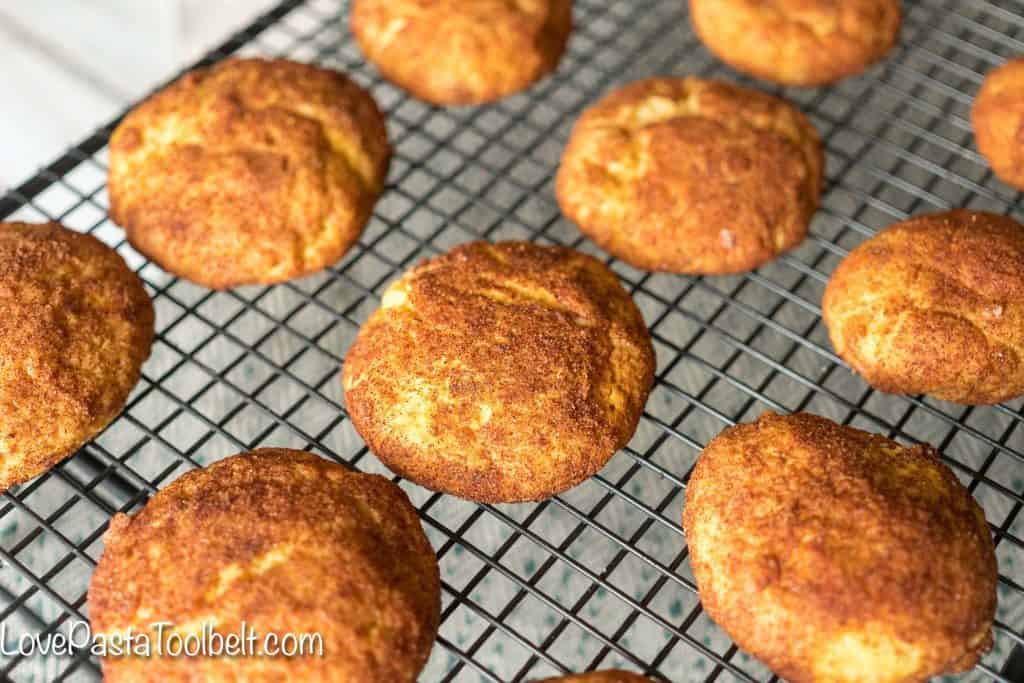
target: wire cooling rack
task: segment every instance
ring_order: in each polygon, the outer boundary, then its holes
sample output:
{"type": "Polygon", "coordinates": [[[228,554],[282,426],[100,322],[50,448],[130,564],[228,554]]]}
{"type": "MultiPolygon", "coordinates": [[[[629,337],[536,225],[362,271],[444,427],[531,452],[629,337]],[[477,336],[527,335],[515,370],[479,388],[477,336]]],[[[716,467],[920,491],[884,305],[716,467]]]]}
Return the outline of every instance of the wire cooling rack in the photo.
{"type": "MultiPolygon", "coordinates": [[[[700,609],[679,522],[684,490],[698,452],[720,429],[763,412],[808,410],[903,440],[932,442],[984,507],[997,545],[1001,578],[995,648],[966,679],[1018,681],[1024,630],[1024,421],[1020,403],[971,409],[917,397],[895,397],[873,392],[835,357],[820,319],[819,301],[828,275],[845,253],[879,229],[911,214],[963,205],[1011,214],[1022,197],[994,179],[973,146],[967,110],[985,72],[1024,48],[1024,3],[1014,0],[923,0],[905,3],[906,23],[898,50],[868,73],[826,89],[783,91],[809,114],[826,140],[828,181],[822,208],[804,245],[776,262],[745,276],[708,278],[642,273],[609,259],[645,314],[658,351],[658,380],[635,438],[598,476],[558,498],[536,505],[482,507],[402,483],[419,509],[440,561],[444,596],[440,637],[422,681],[522,681],[569,671],[622,666],[673,681],[769,681],[771,672],[730,643],[700,609]]],[[[683,0],[576,0],[576,31],[558,73],[521,95],[473,109],[439,109],[417,102],[383,81],[362,59],[343,24],[347,2],[287,0],[205,57],[205,64],[234,53],[291,57],[341,69],[369,88],[386,111],[396,153],[386,193],[358,246],[336,268],[298,282],[215,293],[170,277],[135,253],[106,216],[106,144],[113,121],[0,200],[0,218],[60,221],[112,243],[145,280],[157,308],[158,340],[125,413],[89,446],[53,471],[4,495],[0,511],[0,625],[7,649],[23,634],[51,634],[87,617],[86,590],[111,513],[134,510],[153,492],[189,469],[262,444],[307,448],[367,471],[385,471],[354,432],[344,412],[338,371],[346,351],[388,282],[418,260],[470,239],[530,239],[573,246],[604,257],[560,215],[553,198],[552,179],[564,143],[579,111],[612,85],[652,74],[697,74],[745,81],[713,59],[691,31],[683,0]]],[[[84,651],[72,657],[0,655],[1,677],[16,681],[97,680],[99,664],[84,651]]]]}

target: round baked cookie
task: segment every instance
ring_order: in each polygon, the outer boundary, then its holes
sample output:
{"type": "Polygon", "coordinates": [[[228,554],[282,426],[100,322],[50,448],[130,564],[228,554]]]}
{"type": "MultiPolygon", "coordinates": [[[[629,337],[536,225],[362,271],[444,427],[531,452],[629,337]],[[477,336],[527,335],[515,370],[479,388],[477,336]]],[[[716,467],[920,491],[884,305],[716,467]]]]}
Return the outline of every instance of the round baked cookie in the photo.
{"type": "Polygon", "coordinates": [[[601,261],[569,249],[521,242],[486,243],[474,242],[419,264],[387,289],[380,307],[362,327],[344,362],[343,375],[346,405],[354,426],[374,453],[396,473],[426,487],[480,502],[518,502],[544,499],[571,488],[601,469],[632,437],[653,381],[654,353],[642,316],[615,276],[601,261]]]}
{"type": "Polygon", "coordinates": [[[923,444],[911,447],[809,414],[783,416],[767,413],[755,422],[726,429],[709,444],[698,461],[686,491],[684,523],[692,567],[704,609],[742,648],[759,658],[783,678],[794,683],[835,682],[912,683],[971,668],[990,647],[996,601],[997,567],[992,540],[982,510],[933,449],[923,444]]]}
{"type": "Polygon", "coordinates": [[[565,49],[572,27],[572,0],[354,0],[350,20],[351,30],[366,58],[380,70],[385,77],[422,100],[441,105],[465,105],[491,102],[522,90],[555,70],[565,49]]]}
{"type": "Polygon", "coordinates": [[[39,475],[78,450],[117,417],[140,376],[142,364],[149,357],[154,331],[154,310],[143,283],[116,252],[92,236],[74,232],[54,223],[36,224],[0,222],[0,492],[39,475]]]}
{"type": "Polygon", "coordinates": [[[1024,189],[1024,137],[1021,132],[1024,128],[1024,57],[1019,57],[990,72],[986,77],[972,108],[972,121],[978,148],[996,174],[1005,182],[1019,189],[1024,189]]]}
{"type": "Polygon", "coordinates": [[[439,626],[440,582],[436,557],[404,492],[385,477],[354,472],[303,451],[269,448],[233,456],[184,475],[153,496],[135,516],[115,515],[105,538],[105,548],[89,587],[89,609],[93,632],[108,640],[130,628],[151,638],[152,654],[103,657],[104,679],[107,683],[149,681],[321,681],[333,683],[414,682],[426,662],[439,626]],[[160,652],[155,622],[166,622],[165,631],[183,635],[215,632],[225,636],[247,629],[259,647],[272,632],[282,643],[288,634],[320,634],[320,648],[308,643],[305,655],[252,656],[250,651],[237,656],[173,656],[171,638],[160,652]]]}
{"type": "Polygon", "coordinates": [[[606,671],[595,672],[545,679],[536,683],[652,683],[650,679],[644,677],[634,673],[620,670],[608,670],[606,671]]]}
{"type": "Polygon", "coordinates": [[[861,72],[887,54],[897,42],[902,21],[900,0],[690,0],[691,19],[698,36],[715,55],[738,70],[765,80],[792,86],[817,86],[827,84],[861,72]]]}
{"type": "Polygon", "coordinates": [[[1024,227],[1009,217],[965,209],[923,216],[895,224],[859,246],[837,267],[826,288],[822,306],[824,320],[837,353],[873,387],[889,393],[924,395],[962,404],[996,404],[1024,394],[1024,227]]]}
{"type": "Polygon", "coordinates": [[[111,136],[108,186],[111,218],[124,227],[133,246],[167,271],[217,290],[245,284],[279,282],[316,272],[340,260],[360,234],[383,187],[390,154],[383,117],[369,94],[339,72],[284,60],[234,59],[193,71],[142,103],[127,115],[111,136]]]}
{"type": "Polygon", "coordinates": [[[791,104],[767,94],[727,83],[689,78],[660,78],[635,82],[610,93],[583,114],[573,131],[558,172],[556,187],[561,210],[602,248],[631,265],[645,270],[700,274],[734,273],[752,270],[803,242],[820,198],[824,160],[818,134],[809,120],[791,104]]]}

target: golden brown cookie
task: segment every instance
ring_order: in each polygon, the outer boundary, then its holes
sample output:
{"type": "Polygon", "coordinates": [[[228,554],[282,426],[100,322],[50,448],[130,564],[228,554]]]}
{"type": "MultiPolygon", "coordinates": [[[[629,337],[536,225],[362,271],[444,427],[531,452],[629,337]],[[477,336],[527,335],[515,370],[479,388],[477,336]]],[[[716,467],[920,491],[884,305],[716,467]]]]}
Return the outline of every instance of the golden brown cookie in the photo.
{"type": "Polygon", "coordinates": [[[990,72],[986,77],[972,108],[972,120],[978,149],[988,162],[997,176],[1014,187],[1024,190],[1024,57],[1019,57],[990,72]]]}
{"type": "Polygon", "coordinates": [[[759,658],[783,678],[794,683],[835,682],[912,683],[971,668],[993,643],[991,631],[996,603],[997,567],[992,540],[981,509],[932,447],[921,445],[911,447],[809,414],[783,416],[767,413],[755,422],[726,429],[709,444],[698,461],[686,492],[684,523],[692,567],[705,611],[743,648],[759,658]]]}
{"type": "Polygon", "coordinates": [[[383,117],[369,94],[338,72],[285,60],[234,59],[193,71],[133,109],[115,130],[110,141],[109,189],[112,219],[124,227],[133,246],[167,271],[211,288],[226,288],[244,284],[279,282],[313,273],[337,262],[358,238],[383,187],[390,154],[383,117]]]}
{"type": "Polygon", "coordinates": [[[140,376],[142,364],[148,358],[154,333],[154,310],[143,283],[116,252],[92,236],[71,231],[57,224],[0,223],[0,492],[39,475],[79,449],[117,417],[140,376]]]}
{"type": "Polygon", "coordinates": [[[606,671],[595,672],[545,679],[536,683],[651,683],[650,679],[644,677],[634,673],[620,670],[608,670],[606,671]]]}
{"type": "Polygon", "coordinates": [[[818,135],[810,121],[791,104],[767,94],[722,82],[663,78],[636,82],[612,92],[586,111],[576,124],[558,171],[556,192],[562,211],[604,250],[634,266],[648,270],[700,274],[734,273],[752,270],[799,244],[805,237],[821,193],[823,155],[818,135]]]}
{"type": "Polygon", "coordinates": [[[405,492],[384,477],[353,472],[309,453],[284,449],[262,449],[232,457],[184,475],[155,495],[136,516],[115,515],[105,538],[105,548],[89,588],[89,608],[93,631],[108,639],[131,628],[152,638],[152,656],[107,656],[102,660],[105,682],[321,681],[331,683],[414,682],[426,662],[439,626],[440,588],[437,560],[405,492]],[[170,637],[160,656],[155,622],[170,622],[165,629],[181,635],[212,629],[223,635],[240,632],[243,621],[262,645],[267,634],[320,634],[321,648],[309,645],[305,656],[172,657],[170,637]]]}
{"type": "Polygon", "coordinates": [[[374,453],[395,472],[428,488],[483,502],[515,502],[545,499],[570,488],[597,472],[633,435],[653,381],[654,357],[650,336],[639,311],[611,271],[598,260],[570,249],[514,241],[491,245],[476,241],[419,264],[386,290],[381,306],[360,330],[342,369],[346,404],[354,426],[374,453]]]}
{"type": "Polygon", "coordinates": [[[996,404],[1024,394],[1024,226],[1005,216],[963,209],[950,212],[920,216],[889,227],[854,250],[835,270],[826,289],[822,306],[824,320],[837,353],[872,386],[889,393],[922,394],[962,404],[996,404]]]}
{"type": "Polygon", "coordinates": [[[896,43],[902,22],[900,0],[690,0],[690,13],[695,30],[706,46],[721,59],[738,70],[766,80],[793,86],[815,86],[827,84],[861,72],[887,54],[896,43]]]}
{"type": "Polygon", "coordinates": [[[572,0],[354,0],[350,20],[351,30],[365,56],[390,80],[419,98],[440,105],[464,105],[491,102],[522,90],[555,70],[565,49],[572,27],[572,0]]]}

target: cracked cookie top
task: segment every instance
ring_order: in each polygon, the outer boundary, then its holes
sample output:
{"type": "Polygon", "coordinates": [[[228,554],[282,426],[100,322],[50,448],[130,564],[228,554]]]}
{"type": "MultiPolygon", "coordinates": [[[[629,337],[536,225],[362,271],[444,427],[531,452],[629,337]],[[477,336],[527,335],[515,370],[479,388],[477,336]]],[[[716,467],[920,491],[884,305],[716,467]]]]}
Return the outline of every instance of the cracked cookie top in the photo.
{"type": "Polygon", "coordinates": [[[315,272],[338,261],[358,237],[383,186],[390,155],[383,118],[369,94],[339,72],[285,60],[234,59],[191,72],[141,104],[126,116],[111,137],[109,183],[111,217],[124,228],[134,247],[169,272],[214,289],[245,284],[278,282],[315,272]]]}
{"type": "Polygon", "coordinates": [[[734,273],[752,270],[802,242],[820,199],[824,161],[820,141],[814,126],[799,110],[783,100],[755,90],[691,77],[650,79],[635,82],[611,92],[585,112],[575,126],[558,171],[556,189],[561,210],[603,249],[632,265],[647,270],[702,274],[734,273]]]}
{"type": "Polygon", "coordinates": [[[823,314],[835,351],[873,386],[890,393],[923,394],[962,404],[995,404],[1024,394],[1024,227],[1009,217],[967,209],[916,217],[889,227],[854,250],[835,270],[824,293],[823,314]]]}
{"type": "Polygon", "coordinates": [[[993,543],[982,509],[931,446],[909,446],[808,413],[783,416],[765,412],[758,420],[726,429],[709,443],[697,462],[687,488],[683,519],[691,565],[704,609],[741,647],[765,662],[780,678],[796,683],[874,681],[878,683],[908,683],[970,669],[991,646],[998,576],[993,543]]]}
{"type": "Polygon", "coordinates": [[[89,612],[94,632],[109,640],[130,630],[150,637],[154,656],[104,656],[104,680],[112,683],[146,681],[322,681],[326,683],[414,682],[426,662],[436,636],[440,617],[440,582],[437,560],[406,493],[385,477],[355,472],[306,452],[271,448],[236,455],[186,474],[155,494],[136,515],[115,514],[104,540],[105,548],[89,587],[89,612]],[[167,624],[165,635],[189,636],[210,627],[223,636],[238,632],[243,623],[262,639],[268,634],[320,634],[323,656],[155,656],[158,622],[167,624]]]}
{"type": "Polygon", "coordinates": [[[491,245],[476,241],[424,262],[406,273],[386,291],[381,306],[362,328],[344,363],[345,402],[355,427],[373,451],[394,471],[424,486],[482,502],[513,502],[543,499],[570,488],[598,471],[632,437],[653,381],[654,355],[650,337],[639,311],[612,272],[595,258],[567,249],[514,241],[491,245]]]}

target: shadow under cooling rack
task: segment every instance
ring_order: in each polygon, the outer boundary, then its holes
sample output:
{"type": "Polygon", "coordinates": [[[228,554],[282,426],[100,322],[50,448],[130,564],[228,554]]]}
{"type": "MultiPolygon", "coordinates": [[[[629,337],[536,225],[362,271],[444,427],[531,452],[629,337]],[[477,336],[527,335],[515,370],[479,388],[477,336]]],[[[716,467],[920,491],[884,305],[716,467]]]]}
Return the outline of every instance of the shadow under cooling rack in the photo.
{"type": "MultiPolygon", "coordinates": [[[[307,448],[365,471],[386,472],[351,428],[342,403],[339,369],[347,349],[388,282],[417,260],[471,239],[529,239],[572,246],[606,259],[630,290],[652,330],[658,355],[658,380],[635,438],[599,475],[560,497],[535,505],[479,506],[401,483],[419,509],[441,565],[444,594],[441,634],[422,681],[522,681],[568,671],[621,666],[673,681],[772,681],[771,672],[732,644],[700,609],[680,525],[683,490],[700,449],[723,428],[767,411],[807,410],[899,439],[933,443],[983,506],[996,541],[1001,576],[995,648],[965,680],[1023,681],[1019,647],[1024,641],[1024,431],[1020,402],[980,409],[873,392],[836,358],[821,322],[819,301],[829,274],[846,253],[880,228],[914,213],[961,206],[1012,213],[1021,197],[993,178],[973,146],[967,110],[984,73],[1024,48],[1024,3],[975,0],[906,1],[902,43],[883,64],[826,90],[778,90],[810,115],[826,143],[828,184],[810,236],[800,248],[752,274],[704,279],[638,272],[602,254],[561,217],[553,198],[552,177],[571,125],[583,107],[615,84],[654,74],[720,76],[755,85],[716,62],[693,35],[683,0],[575,0],[576,30],[559,71],[527,92],[490,106],[446,111],[415,101],[383,81],[360,57],[343,23],[347,2],[288,0],[257,20],[203,60],[207,64],[231,54],[285,56],[341,69],[371,90],[387,114],[395,155],[388,188],[358,246],[338,266],[310,278],[277,286],[214,292],[171,278],[133,251],[106,215],[106,144],[113,121],[0,200],[0,218],[28,220],[56,219],[114,245],[146,282],[158,313],[158,340],[124,415],[77,455],[40,478],[5,494],[0,509],[0,620],[11,634],[52,632],[87,616],[86,592],[110,515],[134,509],[183,471],[262,444],[307,448]]],[[[0,678],[22,681],[99,679],[98,663],[84,652],[72,658],[0,656],[0,678]]]]}

